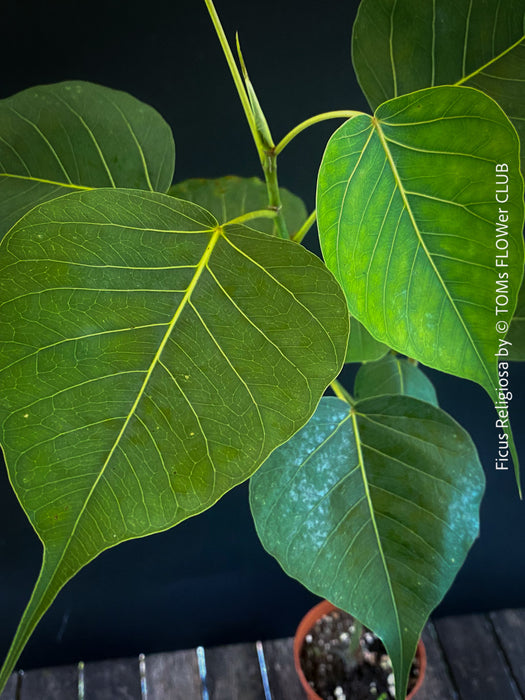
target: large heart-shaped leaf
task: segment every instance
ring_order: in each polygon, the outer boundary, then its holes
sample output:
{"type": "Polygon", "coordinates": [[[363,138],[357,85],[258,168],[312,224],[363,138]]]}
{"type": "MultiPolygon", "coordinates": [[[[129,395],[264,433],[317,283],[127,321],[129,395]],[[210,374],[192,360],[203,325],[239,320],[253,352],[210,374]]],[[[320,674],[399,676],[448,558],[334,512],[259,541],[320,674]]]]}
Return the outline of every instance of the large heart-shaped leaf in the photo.
{"type": "Polygon", "coordinates": [[[466,432],[443,411],[427,403],[405,396],[385,396],[359,401],[353,408],[336,398],[324,398],[309,423],[286,444],[276,450],[250,481],[250,500],[257,531],[265,548],[277,559],[286,572],[313,591],[354,615],[383,639],[393,663],[396,679],[396,698],[404,700],[409,669],[420,633],[429,615],[450,586],[478,532],[479,507],[484,487],[484,476],[474,445],[466,432]]]}
{"type": "Polygon", "coordinates": [[[479,3],[468,0],[435,0],[429,3],[418,0],[362,0],[353,30],[352,45],[352,57],[358,80],[373,110],[383,102],[400,95],[436,85],[465,85],[481,89],[497,101],[512,120],[521,138],[525,143],[525,103],[523,99],[523,86],[525,78],[525,0],[485,0],[479,3]]]}
{"type": "Polygon", "coordinates": [[[19,218],[35,205],[74,190],[98,187],[124,187],[165,192],[172,182],[175,153],[170,127],[154,109],[123,92],[81,81],[61,83],[30,88],[0,102],[0,239],[19,218]]]}
{"type": "Polygon", "coordinates": [[[479,382],[495,398],[498,340],[495,305],[498,274],[508,272],[505,312],[511,319],[523,273],[523,183],[519,169],[519,143],[512,125],[495,102],[475,89],[437,86],[383,103],[374,117],[360,116],[348,121],[333,134],[324,155],[318,179],[318,225],[324,258],[344,288],[351,314],[361,321],[375,338],[428,366],[479,382]],[[496,190],[508,188],[510,193],[505,203],[496,202],[496,190]],[[496,265],[496,254],[502,256],[496,265]]]}
{"type": "MultiPolygon", "coordinates": [[[[224,223],[249,212],[266,209],[268,205],[268,194],[266,184],[256,177],[248,178],[243,178],[235,176],[228,176],[216,179],[191,179],[174,185],[168,190],[170,195],[199,204],[213,214],[220,223],[224,223]]],[[[289,232],[292,234],[298,230],[307,218],[306,208],[301,199],[284,188],[280,188],[283,215],[289,232]]],[[[273,234],[274,222],[270,219],[259,218],[250,221],[249,227],[268,234],[273,234]]]]}
{"type": "Polygon", "coordinates": [[[436,393],[432,383],[419,367],[408,359],[389,354],[378,361],[361,366],[356,375],[354,389],[355,398],[359,400],[365,398],[389,394],[399,394],[413,397],[438,406],[436,393]]]}
{"type": "Polygon", "coordinates": [[[288,439],[310,418],[327,384],[337,375],[344,361],[348,332],[348,311],[339,286],[320,260],[300,246],[238,226],[219,227],[213,216],[198,206],[165,195],[128,190],[101,189],[67,195],[36,207],[11,229],[0,247],[0,436],[12,484],[30,520],[44,544],[44,561],[38,583],[20,626],[2,677],[6,678],[31,631],[59,590],[78,570],[105,549],[124,540],[163,530],[211,506],[227,491],[250,476],[278,444],[288,439]]]}

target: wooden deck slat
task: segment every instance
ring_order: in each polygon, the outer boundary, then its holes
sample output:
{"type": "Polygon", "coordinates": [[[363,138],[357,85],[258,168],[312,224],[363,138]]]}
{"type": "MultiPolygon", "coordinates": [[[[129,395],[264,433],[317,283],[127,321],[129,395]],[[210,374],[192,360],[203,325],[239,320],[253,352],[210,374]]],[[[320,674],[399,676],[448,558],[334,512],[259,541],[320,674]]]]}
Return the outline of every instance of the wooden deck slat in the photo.
{"type": "Polygon", "coordinates": [[[523,696],[525,697],[525,609],[520,610],[506,610],[490,613],[490,618],[493,624],[500,643],[510,665],[512,674],[523,696]]]}
{"type": "Polygon", "coordinates": [[[503,654],[487,617],[479,615],[468,615],[438,619],[435,622],[437,633],[460,696],[464,700],[490,699],[505,700],[523,700],[512,678],[503,654]]]}
{"type": "Polygon", "coordinates": [[[202,700],[201,687],[197,658],[195,650],[187,650],[171,653],[159,653],[146,656],[146,676],[148,695],[148,700],[197,700],[202,700]]]}
{"type": "Polygon", "coordinates": [[[440,647],[437,638],[436,631],[431,621],[424,629],[422,637],[426,649],[427,659],[427,667],[424,682],[417,694],[417,700],[458,700],[458,696],[453,685],[440,647]]]}
{"type": "Polygon", "coordinates": [[[269,686],[273,700],[305,700],[305,695],[297,676],[294,665],[293,656],[293,639],[281,639],[264,642],[263,648],[268,674],[269,686]]]}
{"type": "MultiPolygon", "coordinates": [[[[470,615],[440,619],[426,626],[423,636],[427,651],[427,672],[424,684],[417,696],[417,700],[525,700],[525,610],[508,610],[483,615],[470,615]]],[[[205,651],[209,700],[265,700],[264,691],[255,642],[211,648],[205,651]]],[[[153,654],[145,658],[145,676],[149,700],[203,700],[196,649],[177,652],[153,654]]],[[[138,658],[86,664],[84,672],[85,700],[142,700],[138,658]]],[[[304,700],[304,694],[296,676],[293,661],[293,639],[281,639],[264,642],[263,649],[272,700],[304,700]]],[[[27,672],[22,676],[20,700],[77,700],[78,672],[76,665],[27,672]]],[[[0,700],[16,700],[18,677],[13,673],[0,700]]]]}
{"type": "Polygon", "coordinates": [[[59,667],[32,670],[24,673],[22,680],[21,695],[20,700],[32,700],[37,697],[40,700],[69,700],[78,698],[78,670],[76,666],[63,666],[59,667]]]}
{"type": "Polygon", "coordinates": [[[0,693],[0,700],[15,700],[16,688],[17,688],[18,674],[14,672],[9,679],[2,693],[0,693]]]}
{"type": "Polygon", "coordinates": [[[140,686],[139,663],[138,658],[86,663],[84,671],[85,695],[86,700],[141,700],[142,695],[140,686]]]}
{"type": "Polygon", "coordinates": [[[265,700],[255,643],[243,644],[228,645],[206,649],[205,655],[207,674],[207,684],[210,700],[265,700]]]}

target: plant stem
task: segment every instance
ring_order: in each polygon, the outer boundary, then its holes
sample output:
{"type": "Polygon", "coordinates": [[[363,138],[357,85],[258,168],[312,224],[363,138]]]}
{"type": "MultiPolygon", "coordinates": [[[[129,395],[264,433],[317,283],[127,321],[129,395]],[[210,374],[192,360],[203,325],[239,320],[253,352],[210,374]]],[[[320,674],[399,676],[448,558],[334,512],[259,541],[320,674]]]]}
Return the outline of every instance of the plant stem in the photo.
{"type": "MultiPolygon", "coordinates": [[[[257,119],[254,113],[254,106],[261,111],[257,101],[253,106],[242,78],[212,0],[204,0],[218,37],[240,98],[261,162],[266,182],[269,201],[269,208],[275,212],[274,231],[282,238],[288,239],[289,237],[284,217],[281,210],[282,208],[277,177],[277,154],[270,135],[270,142],[266,145],[264,135],[260,131],[257,122],[263,123],[270,134],[265,120],[257,119]]],[[[240,54],[240,46],[237,38],[237,45],[240,54]]],[[[242,64],[247,76],[241,53],[242,64]]],[[[250,84],[253,93],[252,98],[256,97],[250,84]]]]}
{"type": "Polygon", "coordinates": [[[282,206],[280,196],[279,186],[277,174],[277,155],[274,148],[265,151],[263,165],[263,167],[267,188],[269,200],[269,207],[276,213],[276,217],[274,221],[274,232],[280,237],[284,239],[289,239],[289,235],[282,211],[282,206]]]}
{"type": "Polygon", "coordinates": [[[335,380],[331,382],[330,386],[334,392],[337,397],[353,406],[355,403],[355,401],[351,395],[342,385],[339,381],[335,380]]]}
{"type": "Polygon", "coordinates": [[[316,210],[314,210],[295,234],[290,238],[297,243],[301,243],[303,239],[310,229],[314,223],[316,219],[316,210]]]}
{"type": "Polygon", "coordinates": [[[302,122],[289,132],[278,144],[275,149],[275,154],[279,155],[290,142],[300,133],[309,127],[317,123],[331,119],[338,118],[343,118],[347,119],[364,114],[363,112],[348,110],[340,110],[320,114],[310,118],[302,122]]]}
{"type": "Polygon", "coordinates": [[[256,146],[262,163],[264,156],[264,148],[260,137],[257,128],[247,92],[220,20],[212,0],[204,0],[221,45],[224,54],[229,67],[251,131],[256,146]]]}

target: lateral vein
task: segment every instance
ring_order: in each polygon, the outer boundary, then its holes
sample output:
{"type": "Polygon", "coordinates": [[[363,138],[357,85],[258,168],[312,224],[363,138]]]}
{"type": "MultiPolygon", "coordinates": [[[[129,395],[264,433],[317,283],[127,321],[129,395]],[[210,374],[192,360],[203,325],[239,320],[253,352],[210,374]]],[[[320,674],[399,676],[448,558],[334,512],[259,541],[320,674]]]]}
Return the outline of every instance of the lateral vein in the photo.
{"type": "MultiPolygon", "coordinates": [[[[222,233],[222,228],[216,228],[197,267],[193,277],[183,297],[178,306],[155,355],[151,362],[136,398],[123,424],[103,465],[86,498],[83,506],[79,513],[69,538],[63,549],[60,559],[62,559],[73,537],[92,495],[100,482],[113,455],[120,443],[121,439],[134,415],[150,379],[159,362],[163,351],[170,337],[172,332],[184,309],[189,302],[193,292],[202,274],[208,263],[216,244],[222,233]]],[[[56,567],[58,570],[59,562],[56,567]]]]}

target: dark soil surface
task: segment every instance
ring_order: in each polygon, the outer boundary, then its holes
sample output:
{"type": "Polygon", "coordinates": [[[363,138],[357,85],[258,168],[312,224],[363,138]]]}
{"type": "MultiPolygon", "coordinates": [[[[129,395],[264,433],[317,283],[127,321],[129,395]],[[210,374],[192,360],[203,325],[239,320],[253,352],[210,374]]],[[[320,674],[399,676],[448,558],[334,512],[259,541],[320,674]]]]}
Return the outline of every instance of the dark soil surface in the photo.
{"type": "MultiPolygon", "coordinates": [[[[306,637],[300,655],[302,669],[311,686],[323,700],[378,700],[384,692],[387,700],[395,699],[394,680],[391,664],[382,642],[365,627],[362,632],[358,652],[362,662],[356,666],[349,651],[352,636],[355,632],[354,618],[342,611],[334,611],[320,619],[306,637]]],[[[419,674],[419,663],[416,658],[413,663],[408,688],[408,693],[414,687],[419,674]]]]}

